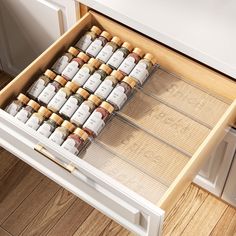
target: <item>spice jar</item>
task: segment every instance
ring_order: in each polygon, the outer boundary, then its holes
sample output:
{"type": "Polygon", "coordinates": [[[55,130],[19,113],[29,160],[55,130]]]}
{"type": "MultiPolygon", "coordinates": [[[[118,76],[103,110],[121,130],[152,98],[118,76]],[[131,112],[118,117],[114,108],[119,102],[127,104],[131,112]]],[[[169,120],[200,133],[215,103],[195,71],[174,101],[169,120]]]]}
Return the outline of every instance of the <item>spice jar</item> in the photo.
{"type": "Polygon", "coordinates": [[[88,48],[87,47],[86,54],[87,54],[91,57],[96,57],[98,54],[108,41],[110,41],[112,36],[107,32],[105,31],[103,31],[98,38],[97,38],[92,42],[88,48]]]}
{"type": "Polygon", "coordinates": [[[146,54],[145,54],[144,58],[139,61],[139,62],[134,68],[131,72],[129,76],[133,78],[137,81],[139,85],[142,85],[145,81],[151,72],[152,69],[156,62],[156,61],[153,55],[149,53],[148,53],[146,54]]]}
{"type": "Polygon", "coordinates": [[[59,74],[63,73],[62,72],[72,59],[77,56],[79,52],[76,48],[72,47],[70,47],[67,52],[62,55],[54,64],[52,67],[52,69],[55,73],[59,74]]]}
{"type": "Polygon", "coordinates": [[[52,111],[56,113],[57,112],[58,112],[67,100],[72,93],[75,93],[78,88],[78,85],[70,81],[66,83],[65,87],[60,88],[59,90],[53,98],[52,98],[47,107],[52,111]]]}
{"type": "Polygon", "coordinates": [[[44,136],[48,138],[58,126],[62,124],[63,120],[60,116],[54,113],[53,113],[48,120],[45,120],[42,125],[38,128],[37,132],[44,136]]]}
{"type": "Polygon", "coordinates": [[[38,111],[38,112],[33,113],[31,117],[30,117],[26,123],[27,126],[35,130],[37,130],[41,124],[42,124],[44,120],[49,118],[51,114],[51,111],[46,108],[42,106],[41,106],[38,111]]]}
{"type": "Polygon", "coordinates": [[[98,36],[99,35],[101,34],[102,30],[96,26],[94,26],[89,30],[91,31],[86,32],[79,40],[75,45],[75,47],[76,47],[82,51],[84,51],[84,53],[89,46],[98,36]]]}
{"type": "Polygon", "coordinates": [[[126,76],[121,82],[122,83],[117,84],[117,85],[110,94],[107,99],[108,102],[112,104],[115,108],[115,110],[117,110],[121,109],[121,108],[131,94],[133,88],[136,84],[136,81],[130,77],[126,76]]]}
{"type": "Polygon", "coordinates": [[[17,97],[17,99],[12,101],[5,109],[6,112],[13,116],[15,116],[20,109],[28,103],[30,99],[26,96],[24,94],[20,93],[17,97]]]}
{"type": "Polygon", "coordinates": [[[132,51],[133,47],[130,43],[126,42],[124,42],[121,47],[122,48],[117,49],[115,52],[110,58],[107,63],[112,69],[117,69],[123,61],[131,51],[132,51]]]}
{"type": "Polygon", "coordinates": [[[114,107],[110,104],[107,102],[105,101],[101,103],[101,105],[97,108],[96,108],[92,114],[87,120],[83,126],[83,130],[87,132],[90,135],[88,136],[96,137],[100,132],[105,125],[114,109],[114,107]]]}
{"type": "Polygon", "coordinates": [[[26,122],[34,112],[37,112],[40,107],[40,105],[36,102],[34,100],[30,100],[25,107],[24,107],[17,113],[15,117],[20,121],[24,123],[26,123],[26,122]]]}
{"type": "Polygon", "coordinates": [[[73,124],[66,120],[61,124],[61,126],[56,128],[54,132],[50,135],[49,139],[55,143],[59,145],[61,145],[67,137],[68,135],[74,131],[75,127],[73,124]]]}
{"type": "Polygon", "coordinates": [[[87,80],[94,72],[97,68],[98,69],[101,64],[97,59],[93,58],[91,58],[88,62],[88,63],[83,65],[81,69],[79,70],[73,78],[72,81],[80,85],[81,86],[85,85],[84,84],[87,80]]]}
{"type": "Polygon", "coordinates": [[[55,79],[45,87],[45,88],[40,94],[38,98],[39,103],[44,106],[48,106],[47,105],[54,96],[58,91],[58,90],[66,84],[67,80],[65,79],[61,76],[57,75],[55,79]]]}
{"type": "Polygon", "coordinates": [[[101,101],[98,97],[94,95],[90,95],[88,99],[89,100],[84,101],[79,107],[73,115],[70,120],[72,123],[76,125],[81,127],[93,111],[101,102],[101,101]]]}
{"type": "Polygon", "coordinates": [[[64,143],[62,145],[63,148],[76,155],[80,154],[79,153],[82,149],[85,142],[88,138],[88,134],[86,132],[79,128],[76,128],[74,132],[68,136],[64,143]]]}
{"type": "Polygon", "coordinates": [[[51,80],[53,80],[56,76],[56,74],[52,71],[48,69],[47,69],[44,74],[39,77],[31,86],[28,90],[27,93],[28,96],[32,99],[37,100],[37,98],[39,95],[51,80]]]}
{"type": "Polygon", "coordinates": [[[84,89],[83,88],[79,88],[76,93],[70,96],[70,97],[62,107],[59,112],[62,117],[66,119],[70,119],[71,117],[78,108],[82,103],[83,101],[87,99],[90,94],[84,89]]]}
{"type": "Polygon", "coordinates": [[[138,48],[134,48],[133,50],[126,58],[119,67],[118,70],[122,72],[124,75],[128,75],[132,70],[138,62],[143,56],[144,54],[142,50],[138,48]]]}
{"type": "Polygon", "coordinates": [[[102,63],[106,63],[118,47],[120,47],[122,43],[121,39],[119,37],[115,36],[116,37],[113,37],[111,41],[106,43],[106,44],[99,53],[96,58],[100,60],[102,63]]]}
{"type": "Polygon", "coordinates": [[[68,80],[71,80],[78,71],[80,67],[82,67],[84,63],[88,62],[89,58],[89,56],[82,52],[80,52],[76,58],[72,59],[72,60],[66,67],[63,71],[62,74],[62,76],[68,80]]]}
{"type": "Polygon", "coordinates": [[[97,71],[95,71],[93,75],[91,75],[84,85],[83,88],[84,88],[91,93],[94,93],[95,91],[102,82],[106,77],[108,75],[111,73],[112,69],[108,66],[104,64],[102,64],[97,71]]]}
{"type": "Polygon", "coordinates": [[[123,75],[120,71],[113,70],[111,74],[105,78],[105,79],[100,85],[97,89],[94,94],[103,100],[105,100],[108,96],[110,93],[114,88],[118,82],[122,80],[124,76],[123,75]]]}

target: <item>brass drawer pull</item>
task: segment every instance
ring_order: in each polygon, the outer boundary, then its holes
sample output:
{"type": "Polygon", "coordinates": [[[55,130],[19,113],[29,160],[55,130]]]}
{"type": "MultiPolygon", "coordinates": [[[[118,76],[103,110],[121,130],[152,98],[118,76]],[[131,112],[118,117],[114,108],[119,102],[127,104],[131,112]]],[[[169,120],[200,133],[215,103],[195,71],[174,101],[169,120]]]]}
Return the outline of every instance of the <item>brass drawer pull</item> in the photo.
{"type": "Polygon", "coordinates": [[[34,150],[38,152],[49,159],[63,168],[71,173],[72,172],[76,169],[75,168],[72,164],[68,164],[61,161],[50,153],[49,151],[45,149],[42,145],[38,144],[34,147],[34,150]]]}

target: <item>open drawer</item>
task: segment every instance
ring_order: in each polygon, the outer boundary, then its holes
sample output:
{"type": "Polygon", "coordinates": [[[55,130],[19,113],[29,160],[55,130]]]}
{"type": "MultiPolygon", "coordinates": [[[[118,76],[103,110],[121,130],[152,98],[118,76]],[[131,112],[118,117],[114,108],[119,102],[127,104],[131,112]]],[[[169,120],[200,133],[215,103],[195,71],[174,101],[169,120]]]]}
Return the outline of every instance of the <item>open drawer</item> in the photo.
{"type": "Polygon", "coordinates": [[[88,12],[73,28],[66,33],[43,53],[5,88],[0,92],[0,145],[27,163],[122,225],[128,229],[140,235],[160,235],[165,212],[168,212],[191,182],[212,150],[223,138],[229,127],[236,121],[236,84],[229,79],[135,32],[109,19],[94,12],[88,12]],[[147,82],[142,89],[137,89],[132,97],[120,112],[114,115],[107,126],[98,137],[79,158],[75,156],[23,125],[4,111],[3,109],[8,102],[31,84],[38,74],[50,67],[55,59],[71,45],[75,43],[81,33],[93,25],[96,25],[144,50],[155,55],[162,69],[158,69],[147,82]],[[167,71],[172,72],[181,77],[181,79],[174,76],[167,71]]]}

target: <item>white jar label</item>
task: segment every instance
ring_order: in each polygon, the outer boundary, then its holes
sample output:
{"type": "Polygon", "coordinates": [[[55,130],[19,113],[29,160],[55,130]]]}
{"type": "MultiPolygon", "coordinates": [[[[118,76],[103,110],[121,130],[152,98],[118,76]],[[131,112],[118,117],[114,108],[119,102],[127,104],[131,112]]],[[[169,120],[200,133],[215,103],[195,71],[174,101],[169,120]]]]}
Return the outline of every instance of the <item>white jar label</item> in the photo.
{"type": "Polygon", "coordinates": [[[83,87],[86,89],[87,89],[91,92],[94,92],[98,87],[101,83],[102,82],[101,77],[101,75],[95,72],[93,75],[91,75],[84,85],[83,87]]]}
{"type": "Polygon", "coordinates": [[[42,103],[48,104],[49,102],[53,97],[56,93],[55,91],[55,87],[51,84],[48,84],[46,87],[39,96],[38,99],[38,100],[44,102],[42,103]]]}
{"type": "Polygon", "coordinates": [[[62,74],[62,76],[66,77],[67,79],[71,80],[78,71],[79,70],[79,66],[78,62],[74,61],[71,61],[66,67],[63,71],[62,74]]]}
{"type": "Polygon", "coordinates": [[[27,126],[35,130],[37,130],[39,128],[40,124],[40,120],[37,118],[39,117],[33,116],[32,115],[26,123],[27,126]]]}
{"type": "Polygon", "coordinates": [[[78,107],[78,100],[76,98],[72,97],[70,97],[63,106],[60,111],[60,114],[63,114],[67,116],[67,117],[71,117],[74,113],[78,107]]]}
{"type": "Polygon", "coordinates": [[[125,89],[121,86],[118,85],[111,93],[107,99],[107,101],[112,103],[113,104],[114,104],[120,109],[123,105],[127,99],[127,95],[125,93],[125,89]]]}
{"type": "Polygon", "coordinates": [[[75,46],[83,51],[85,51],[89,46],[92,42],[92,39],[90,35],[86,34],[87,35],[82,36],[78,42],[77,42],[75,46]]]}
{"type": "Polygon", "coordinates": [[[48,138],[51,134],[52,133],[51,126],[49,124],[43,123],[39,128],[37,131],[38,132],[42,135],[48,138]]]}
{"type": "Polygon", "coordinates": [[[124,53],[121,51],[119,50],[115,52],[108,61],[107,64],[112,66],[117,69],[120,65],[124,59],[124,53]]]}
{"type": "Polygon", "coordinates": [[[62,132],[57,130],[55,130],[51,135],[49,138],[51,140],[55,143],[59,145],[61,145],[63,142],[65,138],[62,132]]]}
{"type": "Polygon", "coordinates": [[[127,57],[119,67],[118,70],[119,70],[127,74],[128,75],[132,70],[135,66],[135,59],[133,57],[129,56],[130,57],[127,57]]]}
{"type": "Polygon", "coordinates": [[[74,114],[71,119],[71,122],[75,123],[77,125],[83,125],[86,120],[90,115],[91,114],[89,110],[90,110],[88,105],[87,107],[87,105],[82,103],[80,107],[78,109],[74,114]]]}
{"type": "Polygon", "coordinates": [[[67,96],[65,92],[60,89],[52,99],[49,103],[48,105],[49,109],[53,108],[52,109],[54,112],[56,111],[59,111],[62,106],[66,101],[67,97],[65,96],[67,96]]]}
{"type": "Polygon", "coordinates": [[[33,85],[29,88],[28,93],[32,96],[37,98],[41,92],[42,92],[45,87],[45,81],[42,79],[37,79],[39,80],[35,81],[33,85]]]}
{"type": "Polygon", "coordinates": [[[149,74],[149,72],[148,72],[146,64],[142,62],[139,62],[135,67],[130,74],[130,76],[136,79],[140,82],[141,86],[144,83],[147,78],[149,74]]]}
{"type": "Polygon", "coordinates": [[[106,45],[99,53],[97,57],[99,59],[105,63],[108,61],[111,56],[113,52],[113,47],[109,45],[106,45]]]}
{"type": "Polygon", "coordinates": [[[21,109],[16,115],[15,117],[20,121],[24,123],[28,120],[29,116],[29,112],[24,109],[21,109]]]}
{"type": "Polygon", "coordinates": [[[84,85],[84,84],[87,80],[89,78],[90,74],[89,72],[90,72],[89,68],[85,67],[82,67],[73,78],[72,81],[80,85],[80,86],[84,85]]]}
{"type": "Polygon", "coordinates": [[[60,57],[55,63],[52,67],[52,71],[53,69],[57,74],[61,74],[62,72],[69,63],[69,59],[68,57],[64,55],[65,56],[60,57]]]}
{"type": "Polygon", "coordinates": [[[100,112],[94,111],[92,114],[85,123],[83,127],[83,128],[87,128],[94,132],[97,136],[99,133],[105,125],[105,123],[102,119],[102,114],[100,112]]]}
{"type": "Polygon", "coordinates": [[[14,102],[12,103],[5,109],[7,113],[8,113],[13,116],[15,116],[17,113],[19,109],[18,104],[17,106],[14,102]]]}
{"type": "Polygon", "coordinates": [[[86,51],[86,53],[92,55],[94,57],[96,57],[99,52],[102,48],[103,47],[102,45],[102,41],[99,39],[95,39],[90,45],[86,51]]]}
{"type": "Polygon", "coordinates": [[[78,155],[78,152],[79,154],[77,147],[76,149],[76,144],[75,140],[71,139],[73,138],[68,138],[62,145],[63,148],[76,155],[78,155]]]}
{"type": "Polygon", "coordinates": [[[101,98],[104,99],[106,99],[108,95],[109,95],[113,88],[112,84],[113,86],[113,84],[111,80],[107,79],[108,80],[104,80],[95,92],[95,96],[96,95],[101,98]]]}

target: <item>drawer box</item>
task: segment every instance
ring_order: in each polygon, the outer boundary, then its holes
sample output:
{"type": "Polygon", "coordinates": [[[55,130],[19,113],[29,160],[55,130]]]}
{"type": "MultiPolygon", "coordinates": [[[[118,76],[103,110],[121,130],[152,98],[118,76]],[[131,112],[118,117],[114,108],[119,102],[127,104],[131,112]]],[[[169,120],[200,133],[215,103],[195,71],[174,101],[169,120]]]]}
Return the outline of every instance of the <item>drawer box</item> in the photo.
{"type": "Polygon", "coordinates": [[[236,85],[231,80],[161,45],[156,42],[133,31],[97,13],[90,11],[73,27],[43,53],[8,85],[0,93],[0,105],[2,109],[13,98],[26,87],[31,84],[38,73],[50,67],[55,59],[71,45],[75,43],[81,33],[93,25],[98,25],[112,34],[117,36],[148,52],[152,52],[156,57],[162,69],[158,69],[141,90],[137,90],[124,109],[115,115],[104,130],[83,155],[79,158],[66,151],[22,124],[1,109],[0,110],[0,144],[5,148],[24,161],[125,227],[130,230],[140,235],[160,235],[165,212],[168,212],[190,183],[197,173],[215,145],[219,143],[229,128],[236,120],[236,85]],[[206,101],[199,105],[201,109],[197,110],[196,105],[183,98],[187,93],[192,94],[201,101],[206,101]],[[166,71],[170,71],[183,78],[179,79],[166,71]],[[182,123],[176,127],[176,120],[182,123]],[[164,113],[165,118],[164,123],[162,119],[164,113]]]}

